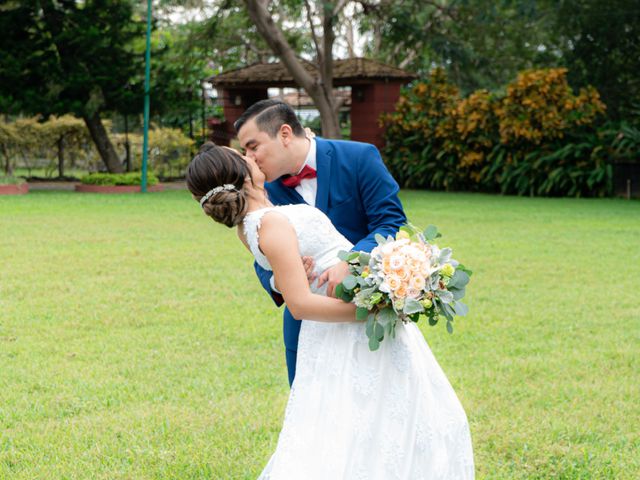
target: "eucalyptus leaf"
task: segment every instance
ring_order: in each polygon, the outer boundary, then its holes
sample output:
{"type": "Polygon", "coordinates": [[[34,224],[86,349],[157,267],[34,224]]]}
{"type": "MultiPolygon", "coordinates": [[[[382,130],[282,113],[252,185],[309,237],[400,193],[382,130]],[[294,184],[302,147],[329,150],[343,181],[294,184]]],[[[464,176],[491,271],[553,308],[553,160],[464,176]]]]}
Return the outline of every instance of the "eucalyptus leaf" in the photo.
{"type": "Polygon", "coordinates": [[[437,289],[436,294],[441,303],[446,304],[453,302],[454,298],[453,294],[449,291],[445,290],[438,290],[437,289]]]}
{"type": "Polygon", "coordinates": [[[391,337],[395,326],[395,323],[393,322],[389,322],[384,328],[385,334],[387,337],[387,338],[391,337]]]}
{"type": "Polygon", "coordinates": [[[442,249],[438,258],[438,263],[443,264],[448,262],[451,258],[452,253],[452,249],[447,247],[442,249]]]}
{"type": "Polygon", "coordinates": [[[380,341],[382,341],[384,337],[385,330],[384,326],[377,322],[374,325],[374,337],[378,339],[380,341]]]}
{"type": "Polygon", "coordinates": [[[392,307],[387,307],[379,311],[377,319],[382,325],[386,325],[390,323],[394,323],[397,319],[397,316],[395,312],[392,307]]]}
{"type": "Polygon", "coordinates": [[[463,270],[457,269],[454,273],[449,282],[448,287],[451,288],[463,288],[469,283],[470,279],[469,275],[463,270]]]}
{"type": "Polygon", "coordinates": [[[453,304],[453,305],[456,315],[461,316],[466,316],[469,310],[468,306],[462,302],[458,301],[453,304]]]}
{"type": "Polygon", "coordinates": [[[463,264],[459,264],[457,267],[457,269],[466,273],[469,277],[472,276],[473,272],[473,271],[469,269],[465,266],[463,264]]]}
{"type": "Polygon", "coordinates": [[[452,321],[447,321],[446,327],[449,334],[452,334],[453,332],[453,326],[451,322],[452,321]]]}
{"type": "Polygon", "coordinates": [[[363,307],[357,307],[356,312],[356,320],[359,321],[363,321],[367,319],[369,313],[368,309],[367,309],[363,307]]]}
{"type": "Polygon", "coordinates": [[[369,338],[369,347],[370,351],[375,351],[379,348],[380,344],[379,340],[376,337],[372,336],[370,337],[369,338]]]}
{"type": "Polygon", "coordinates": [[[356,277],[352,275],[348,275],[343,281],[342,283],[345,289],[349,290],[353,290],[356,286],[357,285],[357,281],[356,277]]]}
{"type": "Polygon", "coordinates": [[[455,317],[455,312],[452,306],[448,304],[442,304],[441,307],[441,312],[449,321],[453,320],[454,315],[455,317]]]}
{"type": "Polygon", "coordinates": [[[342,296],[341,299],[346,302],[349,303],[353,300],[354,296],[352,293],[345,291],[344,291],[342,296]]]}
{"type": "Polygon", "coordinates": [[[437,238],[438,230],[436,226],[434,225],[430,225],[424,230],[423,234],[425,237],[427,241],[431,241],[437,238]]]}
{"type": "Polygon", "coordinates": [[[347,261],[349,256],[351,253],[350,251],[346,251],[342,250],[338,252],[338,258],[343,261],[347,261]]]}
{"type": "Polygon", "coordinates": [[[368,319],[367,317],[366,332],[367,337],[371,338],[373,335],[375,321],[375,317],[373,314],[369,314],[368,319]]]}
{"type": "Polygon", "coordinates": [[[344,293],[344,288],[342,284],[343,283],[341,283],[337,285],[335,289],[335,296],[338,298],[342,298],[342,297],[344,293]]]}
{"type": "Polygon", "coordinates": [[[379,245],[383,245],[387,243],[387,240],[380,234],[376,233],[374,236],[374,237],[376,241],[379,245]]]}
{"type": "Polygon", "coordinates": [[[368,253],[366,252],[360,252],[359,255],[359,261],[361,265],[368,265],[370,261],[371,257],[372,256],[368,253]]]}
{"type": "Polygon", "coordinates": [[[424,312],[424,307],[421,303],[416,300],[412,298],[407,298],[404,305],[403,312],[408,315],[416,313],[424,312]]]}
{"type": "Polygon", "coordinates": [[[347,257],[347,261],[350,262],[356,259],[360,256],[360,252],[356,252],[350,252],[348,256],[347,257]]]}
{"type": "Polygon", "coordinates": [[[465,288],[449,288],[449,290],[453,295],[454,300],[459,300],[465,296],[465,288]]]}

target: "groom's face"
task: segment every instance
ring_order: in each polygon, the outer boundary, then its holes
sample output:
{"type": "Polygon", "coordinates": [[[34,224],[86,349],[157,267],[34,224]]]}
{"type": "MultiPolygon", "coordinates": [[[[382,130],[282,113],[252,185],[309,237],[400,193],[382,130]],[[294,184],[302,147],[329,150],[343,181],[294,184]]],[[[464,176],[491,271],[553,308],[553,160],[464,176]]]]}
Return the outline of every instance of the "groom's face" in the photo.
{"type": "Polygon", "coordinates": [[[259,129],[254,119],[250,119],[241,127],[238,133],[238,137],[240,144],[245,151],[245,155],[253,159],[264,174],[268,183],[287,173],[286,150],[280,136],[270,137],[269,134],[259,129]]]}

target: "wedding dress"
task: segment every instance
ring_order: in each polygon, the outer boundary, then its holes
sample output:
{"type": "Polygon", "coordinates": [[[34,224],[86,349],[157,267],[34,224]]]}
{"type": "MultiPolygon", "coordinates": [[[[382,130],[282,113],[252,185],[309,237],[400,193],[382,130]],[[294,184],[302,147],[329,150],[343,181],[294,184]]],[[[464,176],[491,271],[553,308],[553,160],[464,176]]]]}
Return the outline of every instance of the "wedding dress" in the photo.
{"type": "MultiPolygon", "coordinates": [[[[398,325],[395,338],[384,339],[378,351],[370,352],[364,322],[330,323],[302,320],[298,349],[296,374],[286,409],[284,421],[275,452],[258,480],[391,480],[474,479],[473,453],[467,418],[459,400],[416,325],[412,323],[398,325]]],[[[312,256],[318,273],[338,262],[338,251],[351,249],[353,245],[338,232],[323,212],[306,204],[273,207],[252,212],[245,217],[243,227],[252,253],[263,268],[271,270],[269,263],[258,247],[259,230],[262,216],[271,210],[284,215],[295,229],[301,255],[312,256]]],[[[318,289],[315,281],[311,287],[314,293],[325,294],[326,285],[318,289]]]]}

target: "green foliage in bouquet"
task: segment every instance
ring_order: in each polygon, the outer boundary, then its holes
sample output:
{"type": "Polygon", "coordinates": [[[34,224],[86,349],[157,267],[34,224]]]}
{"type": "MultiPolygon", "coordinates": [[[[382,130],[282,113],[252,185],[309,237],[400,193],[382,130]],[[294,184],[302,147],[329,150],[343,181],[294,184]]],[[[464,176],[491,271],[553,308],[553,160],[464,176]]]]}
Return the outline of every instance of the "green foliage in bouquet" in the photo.
{"type": "MultiPolygon", "coordinates": [[[[130,172],[128,173],[119,174],[101,173],[93,173],[85,176],[81,179],[81,183],[90,185],[111,186],[133,186],[141,184],[141,172],[130,172]]],[[[156,185],[159,181],[157,177],[152,173],[148,173],[147,182],[148,186],[156,185]]]]}
{"type": "Polygon", "coordinates": [[[422,231],[410,224],[401,228],[395,238],[376,235],[377,246],[370,253],[355,251],[340,251],[339,258],[348,263],[350,273],[336,289],[336,296],[357,306],[355,319],[366,322],[366,331],[371,351],[377,350],[385,337],[395,337],[395,331],[398,320],[418,322],[421,316],[425,316],[433,327],[444,317],[448,332],[452,334],[454,317],[467,315],[468,308],[462,301],[472,272],[451,257],[452,251],[448,248],[441,249],[433,242],[441,236],[436,226],[431,225],[422,231]]]}

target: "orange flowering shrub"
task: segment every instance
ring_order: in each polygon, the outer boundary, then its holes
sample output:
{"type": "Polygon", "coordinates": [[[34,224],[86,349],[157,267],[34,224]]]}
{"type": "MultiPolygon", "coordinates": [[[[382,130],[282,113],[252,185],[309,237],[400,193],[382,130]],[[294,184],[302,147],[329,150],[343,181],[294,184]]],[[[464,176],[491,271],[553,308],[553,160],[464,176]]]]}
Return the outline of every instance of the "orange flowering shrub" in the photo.
{"type": "Polygon", "coordinates": [[[572,92],[566,80],[566,68],[524,71],[507,87],[504,95],[496,95],[481,89],[462,99],[457,89],[447,83],[443,70],[435,70],[426,81],[417,83],[404,93],[395,112],[381,117],[386,130],[385,158],[391,171],[402,186],[456,190],[500,191],[506,193],[549,195],[604,195],[610,190],[610,168],[605,160],[607,140],[597,133],[598,122],[603,116],[605,106],[594,88],[581,89],[577,95],[572,92]]]}
{"type": "Polygon", "coordinates": [[[508,85],[506,96],[497,102],[494,109],[499,119],[500,142],[507,145],[521,142],[537,145],[553,140],[562,139],[568,131],[574,130],[578,127],[591,124],[599,114],[604,113],[606,107],[601,101],[598,93],[594,88],[582,89],[577,96],[573,94],[566,80],[566,68],[531,70],[520,73],[516,81],[508,85]]]}
{"type": "Polygon", "coordinates": [[[396,106],[396,112],[382,115],[381,122],[386,128],[385,134],[386,140],[385,156],[391,170],[400,184],[409,187],[418,187],[431,186],[429,178],[434,169],[437,155],[443,151],[445,139],[442,133],[441,125],[448,119],[451,112],[460,100],[458,89],[447,82],[444,70],[436,68],[425,81],[417,83],[403,92],[396,106]]]}
{"type": "Polygon", "coordinates": [[[496,142],[495,133],[497,129],[498,121],[493,111],[494,99],[488,91],[480,90],[473,93],[466,98],[460,100],[450,113],[449,117],[440,125],[439,132],[440,136],[445,139],[444,146],[445,150],[456,157],[457,161],[456,167],[457,175],[461,177],[459,183],[464,179],[470,180],[473,184],[481,181],[481,170],[487,163],[491,152],[496,142]]]}

